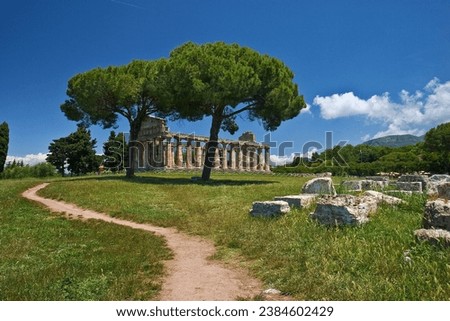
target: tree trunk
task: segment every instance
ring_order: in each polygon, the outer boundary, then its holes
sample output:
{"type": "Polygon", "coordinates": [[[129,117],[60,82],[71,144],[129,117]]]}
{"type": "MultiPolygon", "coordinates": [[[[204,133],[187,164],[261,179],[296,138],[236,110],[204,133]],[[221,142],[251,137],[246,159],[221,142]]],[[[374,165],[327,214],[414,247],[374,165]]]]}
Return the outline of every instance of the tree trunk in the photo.
{"type": "Polygon", "coordinates": [[[206,146],[205,160],[202,175],[202,180],[208,180],[210,179],[212,167],[214,166],[214,161],[215,151],[218,145],[218,141],[219,137],[218,137],[222,121],[221,116],[213,115],[212,123],[210,131],[210,137],[208,142],[206,146]]]}
{"type": "Polygon", "coordinates": [[[136,150],[138,134],[139,131],[133,123],[131,124],[130,125],[130,138],[128,146],[129,162],[128,166],[126,169],[126,178],[130,178],[134,177],[135,172],[136,160],[136,150]]]}

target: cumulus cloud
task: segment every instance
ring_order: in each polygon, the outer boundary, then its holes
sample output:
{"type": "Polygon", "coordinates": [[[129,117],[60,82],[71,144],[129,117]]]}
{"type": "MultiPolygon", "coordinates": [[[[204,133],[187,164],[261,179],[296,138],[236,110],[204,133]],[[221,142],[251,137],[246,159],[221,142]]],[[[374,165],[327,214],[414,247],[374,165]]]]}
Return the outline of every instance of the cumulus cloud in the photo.
{"type": "Polygon", "coordinates": [[[296,157],[296,153],[292,153],[288,156],[270,155],[270,165],[275,166],[283,166],[287,164],[292,163],[295,157],[296,157]]]}
{"type": "Polygon", "coordinates": [[[313,147],[306,153],[305,154],[297,152],[291,154],[286,156],[281,156],[273,154],[270,155],[270,165],[275,166],[283,166],[287,164],[291,164],[297,156],[298,157],[302,157],[311,158],[313,153],[317,152],[318,150],[317,148],[313,147]]]}
{"type": "Polygon", "coordinates": [[[37,153],[39,154],[29,154],[23,157],[19,156],[7,156],[6,159],[6,163],[15,161],[18,162],[23,161],[24,165],[28,165],[32,166],[38,164],[38,163],[42,163],[46,161],[47,154],[41,153],[37,153]]]}
{"type": "Polygon", "coordinates": [[[325,119],[333,119],[342,117],[357,116],[363,116],[371,121],[383,124],[385,129],[374,135],[374,138],[396,134],[407,134],[422,135],[428,128],[433,127],[441,123],[450,121],[450,81],[441,84],[437,77],[428,83],[422,91],[417,91],[412,94],[405,90],[402,90],[399,95],[400,102],[394,102],[388,92],[381,95],[375,95],[367,99],[363,99],[357,96],[352,92],[340,94],[334,94],[330,96],[315,96],[313,103],[314,105],[320,107],[321,117],[325,119]]]}

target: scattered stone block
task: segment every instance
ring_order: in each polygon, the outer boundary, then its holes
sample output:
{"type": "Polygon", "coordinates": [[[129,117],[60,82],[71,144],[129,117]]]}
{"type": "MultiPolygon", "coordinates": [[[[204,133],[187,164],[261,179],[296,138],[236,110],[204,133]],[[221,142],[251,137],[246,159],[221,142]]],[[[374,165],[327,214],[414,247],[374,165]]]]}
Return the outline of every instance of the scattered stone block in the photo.
{"type": "Polygon", "coordinates": [[[275,217],[290,212],[290,207],[288,203],[284,201],[258,201],[252,203],[252,209],[250,210],[250,214],[255,217],[275,217]]]}
{"type": "Polygon", "coordinates": [[[414,232],[415,237],[420,241],[425,241],[435,245],[439,244],[445,247],[450,247],[450,232],[446,230],[440,229],[419,229],[414,232]]]}
{"type": "Polygon", "coordinates": [[[400,204],[405,203],[404,201],[396,197],[390,196],[380,192],[374,191],[366,191],[363,196],[375,198],[374,199],[377,201],[378,205],[380,203],[385,203],[391,205],[396,205],[400,204]]]}
{"type": "Polygon", "coordinates": [[[389,183],[384,181],[362,180],[350,180],[346,181],[342,181],[341,186],[349,191],[359,191],[372,190],[378,188],[383,188],[389,183]]]}
{"type": "Polygon", "coordinates": [[[427,176],[423,175],[403,175],[398,178],[398,182],[421,182],[422,184],[422,188],[423,190],[427,190],[428,188],[429,179],[427,176]]]}
{"type": "Polygon", "coordinates": [[[367,175],[366,180],[370,180],[384,182],[389,182],[389,178],[384,176],[368,176],[367,175]]]}
{"type": "Polygon", "coordinates": [[[437,195],[438,193],[437,186],[441,184],[442,183],[450,182],[450,175],[442,174],[435,174],[430,177],[429,180],[428,195],[437,195]]]}
{"type": "Polygon", "coordinates": [[[367,175],[366,180],[370,180],[373,181],[376,187],[383,189],[389,186],[390,182],[389,178],[388,177],[378,176],[368,176],[367,175]]]}
{"type": "Polygon", "coordinates": [[[296,195],[278,196],[273,199],[276,201],[284,201],[288,203],[291,207],[302,208],[307,207],[313,204],[313,203],[317,197],[317,195],[313,194],[302,194],[300,195],[296,195]]]}
{"type": "Polygon", "coordinates": [[[408,191],[400,190],[387,190],[389,191],[385,191],[385,193],[397,195],[395,194],[402,194],[411,195],[415,193],[419,193],[417,192],[408,191]]]}
{"type": "Polygon", "coordinates": [[[343,181],[341,184],[341,188],[342,186],[345,190],[352,191],[361,191],[362,189],[362,185],[361,180],[346,180],[348,181],[343,181]]]}
{"type": "Polygon", "coordinates": [[[437,195],[440,199],[441,198],[448,200],[450,199],[450,182],[444,182],[437,185],[436,184],[437,195]]]}
{"type": "Polygon", "coordinates": [[[336,192],[331,178],[327,177],[319,177],[321,178],[316,178],[312,179],[305,183],[303,187],[302,188],[302,193],[307,194],[325,194],[336,195],[336,192]]]}
{"type": "Polygon", "coordinates": [[[422,192],[423,191],[422,186],[422,182],[416,181],[418,182],[397,182],[396,184],[398,189],[406,191],[422,192]]]}
{"type": "Polygon", "coordinates": [[[318,199],[315,212],[311,214],[312,218],[317,220],[319,223],[330,226],[353,225],[359,225],[369,221],[369,215],[375,212],[377,208],[377,203],[373,198],[365,197],[360,198],[350,195],[341,195],[337,196],[323,196],[318,199]]]}
{"type": "Polygon", "coordinates": [[[423,226],[426,228],[442,229],[450,231],[450,202],[442,199],[438,199],[433,201],[428,201],[425,206],[423,222],[423,226]]]}

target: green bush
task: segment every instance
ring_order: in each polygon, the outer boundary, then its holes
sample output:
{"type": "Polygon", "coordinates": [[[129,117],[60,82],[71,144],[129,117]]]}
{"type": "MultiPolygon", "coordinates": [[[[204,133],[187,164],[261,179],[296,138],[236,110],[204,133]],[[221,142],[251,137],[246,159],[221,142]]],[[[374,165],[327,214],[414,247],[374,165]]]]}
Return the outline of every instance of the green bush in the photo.
{"type": "Polygon", "coordinates": [[[56,168],[52,165],[48,163],[41,163],[31,166],[28,165],[24,166],[14,166],[5,168],[4,172],[2,173],[0,177],[6,179],[17,179],[29,177],[41,178],[46,177],[51,177],[56,175],[56,168]]]}

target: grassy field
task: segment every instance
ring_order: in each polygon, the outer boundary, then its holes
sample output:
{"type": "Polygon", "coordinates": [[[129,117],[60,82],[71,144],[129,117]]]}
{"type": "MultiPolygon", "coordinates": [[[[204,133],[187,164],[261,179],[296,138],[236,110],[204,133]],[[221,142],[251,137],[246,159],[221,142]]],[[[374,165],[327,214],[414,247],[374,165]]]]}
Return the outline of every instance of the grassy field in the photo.
{"type": "MultiPolygon", "coordinates": [[[[131,180],[116,176],[96,177],[56,181],[39,193],[44,196],[76,203],[84,207],[106,212],[113,216],[165,226],[174,226],[188,233],[200,235],[213,240],[218,247],[217,258],[247,266],[257,276],[264,280],[267,287],[275,287],[301,300],[450,300],[450,250],[417,243],[413,236],[413,231],[420,227],[425,198],[421,196],[405,196],[409,204],[396,207],[382,207],[369,223],[361,227],[351,228],[326,228],[309,219],[308,215],[311,209],[295,210],[280,219],[254,219],[247,214],[253,200],[269,200],[278,195],[297,194],[306,178],[283,176],[259,175],[213,174],[213,181],[207,183],[190,181],[191,173],[154,173],[141,175],[131,180]]],[[[53,219],[72,233],[91,233],[96,226],[53,219]]],[[[35,217],[30,227],[42,221],[48,216],[39,209],[34,208],[40,215],[35,217]]],[[[119,259],[122,254],[131,250],[117,248],[109,260],[119,259]]],[[[81,246],[77,239],[72,238],[70,244],[77,250],[81,246]]],[[[122,229],[97,225],[110,231],[111,235],[122,229]]],[[[83,264],[84,258],[73,258],[73,264],[83,264]]],[[[28,203],[21,201],[18,205],[30,207],[28,203]]],[[[150,237],[139,234],[138,240],[150,237]]],[[[106,256],[104,264],[112,265],[106,256]]],[[[35,246],[35,251],[43,251],[39,246],[35,246]]],[[[25,186],[13,187],[18,191],[25,186]]],[[[128,253],[126,257],[131,258],[133,253],[128,253]]]]}
{"type": "MultiPolygon", "coordinates": [[[[163,271],[162,260],[170,258],[171,254],[162,239],[147,233],[110,224],[92,221],[84,222],[69,220],[50,213],[43,208],[20,197],[20,192],[40,182],[36,180],[0,180],[0,300],[146,300],[155,298],[160,288],[163,271]]],[[[55,182],[55,187],[63,184],[55,182]]]]}

